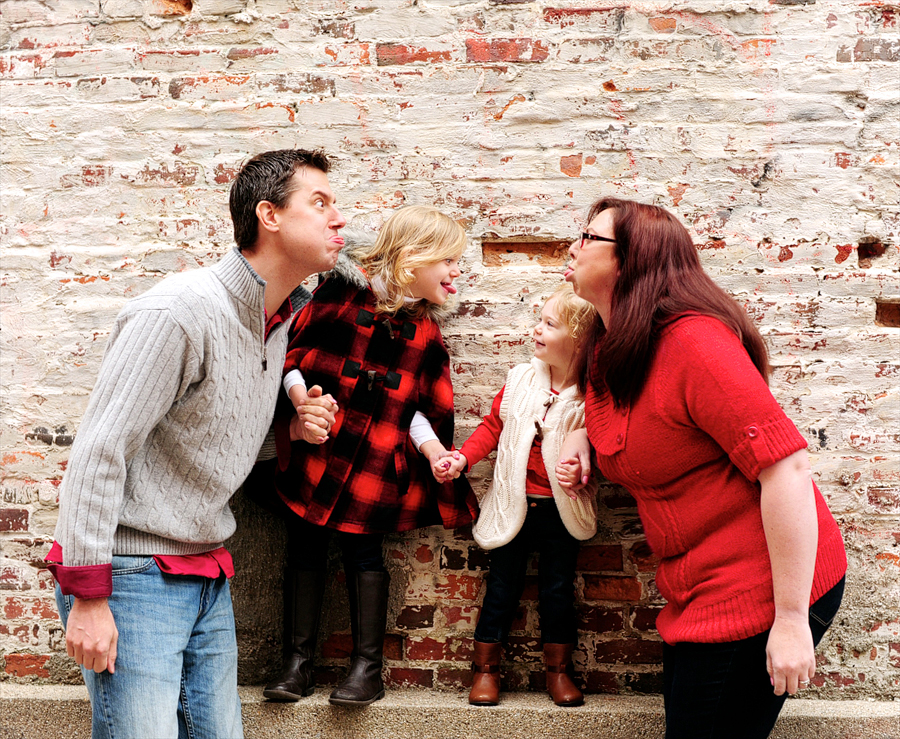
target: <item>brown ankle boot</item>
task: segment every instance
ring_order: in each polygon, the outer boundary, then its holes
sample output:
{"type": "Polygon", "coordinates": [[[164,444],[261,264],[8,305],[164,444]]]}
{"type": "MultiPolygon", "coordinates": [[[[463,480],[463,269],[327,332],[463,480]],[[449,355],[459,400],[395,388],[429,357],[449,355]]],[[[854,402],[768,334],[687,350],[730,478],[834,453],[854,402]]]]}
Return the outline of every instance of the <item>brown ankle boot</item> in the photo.
{"type": "Polygon", "coordinates": [[[501,649],[501,643],[487,643],[474,641],[474,657],[473,668],[475,672],[472,686],[469,696],[469,703],[473,705],[497,705],[499,701],[500,683],[499,669],[501,649]]]}
{"type": "Polygon", "coordinates": [[[554,703],[559,706],[575,706],[583,704],[584,700],[582,693],[572,680],[567,672],[567,668],[571,665],[571,657],[574,644],[544,644],[544,652],[547,689],[554,703]]]}

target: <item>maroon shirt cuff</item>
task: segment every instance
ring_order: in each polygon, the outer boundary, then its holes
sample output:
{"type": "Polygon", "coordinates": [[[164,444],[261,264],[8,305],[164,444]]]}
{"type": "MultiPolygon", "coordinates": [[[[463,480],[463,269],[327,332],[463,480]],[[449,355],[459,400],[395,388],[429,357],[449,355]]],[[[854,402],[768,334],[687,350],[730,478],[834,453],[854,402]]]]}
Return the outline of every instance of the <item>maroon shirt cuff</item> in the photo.
{"type": "Polygon", "coordinates": [[[91,599],[109,597],[112,593],[112,563],[95,565],[67,567],[61,564],[50,562],[48,568],[55,578],[63,594],[70,595],[80,599],[91,599]]]}

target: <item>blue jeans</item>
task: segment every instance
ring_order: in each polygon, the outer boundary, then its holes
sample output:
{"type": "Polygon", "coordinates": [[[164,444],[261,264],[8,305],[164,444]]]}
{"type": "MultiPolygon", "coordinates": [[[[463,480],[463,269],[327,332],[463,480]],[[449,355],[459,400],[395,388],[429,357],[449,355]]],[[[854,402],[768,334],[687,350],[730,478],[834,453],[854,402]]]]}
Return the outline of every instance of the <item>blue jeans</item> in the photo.
{"type": "MultiPolygon", "coordinates": [[[[229,582],[223,575],[216,579],[194,576],[177,576],[162,574],[151,556],[113,556],[113,594],[108,600],[119,634],[114,674],[82,669],[92,706],[92,739],[148,739],[242,739],[241,707],[237,691],[237,648],[229,582]]],[[[57,585],[56,598],[62,622],[66,625],[73,602],[72,596],[63,595],[57,585]]]]}
{"type": "MultiPolygon", "coordinates": [[[[666,739],[766,739],[774,726],[787,695],[775,696],[766,668],[766,648],[769,630],[749,638],[732,642],[711,644],[683,643],[664,646],[664,692],[666,719],[666,739]]],[[[809,622],[814,642],[816,646],[835,617],[842,599],[844,579],[809,607],[809,622]]]]}
{"type": "Polygon", "coordinates": [[[476,641],[492,643],[505,643],[523,592],[528,561],[532,552],[538,551],[539,610],[542,642],[552,644],[569,644],[577,641],[576,614],[574,604],[574,585],[577,557],[580,544],[565,528],[553,498],[542,500],[529,499],[525,521],[520,531],[510,543],[490,551],[489,571],[484,599],[474,636],[476,641]]]}

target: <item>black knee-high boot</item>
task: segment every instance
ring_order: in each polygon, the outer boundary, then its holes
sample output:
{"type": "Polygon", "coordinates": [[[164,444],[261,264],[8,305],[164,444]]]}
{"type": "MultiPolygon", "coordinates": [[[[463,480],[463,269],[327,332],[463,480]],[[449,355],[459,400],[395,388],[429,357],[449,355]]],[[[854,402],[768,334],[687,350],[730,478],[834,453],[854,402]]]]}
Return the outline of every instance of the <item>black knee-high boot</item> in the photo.
{"type": "Polygon", "coordinates": [[[349,673],[345,679],[330,695],[331,704],[357,706],[367,705],[383,697],[385,692],[382,678],[383,652],[386,626],[389,573],[369,571],[351,574],[347,577],[351,616],[351,626],[354,646],[349,673]]]}
{"type": "Polygon", "coordinates": [[[263,694],[265,698],[276,701],[296,701],[301,697],[310,695],[314,689],[313,662],[326,578],[325,571],[308,571],[288,569],[285,579],[284,605],[283,666],[278,678],[266,686],[263,694]]]}

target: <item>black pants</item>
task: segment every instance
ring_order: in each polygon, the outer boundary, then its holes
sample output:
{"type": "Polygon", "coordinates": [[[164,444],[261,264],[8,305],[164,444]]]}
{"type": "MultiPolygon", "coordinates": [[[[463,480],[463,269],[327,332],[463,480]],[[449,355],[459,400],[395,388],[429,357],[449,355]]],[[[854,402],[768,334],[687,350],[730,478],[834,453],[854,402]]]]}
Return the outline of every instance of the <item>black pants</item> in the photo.
{"type": "Polygon", "coordinates": [[[536,550],[539,554],[539,608],[542,639],[544,643],[574,643],[577,637],[574,601],[574,581],[579,543],[564,526],[554,500],[549,497],[545,500],[529,500],[525,522],[516,537],[509,543],[490,551],[490,566],[482,609],[475,631],[475,640],[483,642],[505,642],[522,595],[529,556],[536,550]]]}
{"type": "Polygon", "coordinates": [[[328,547],[331,536],[336,536],[340,547],[345,573],[374,571],[385,572],[383,557],[383,546],[384,534],[357,534],[341,532],[326,527],[314,525],[294,515],[286,520],[287,534],[287,560],[289,568],[308,571],[325,571],[327,564],[328,547]]]}
{"type": "MultiPolygon", "coordinates": [[[[774,726],[787,695],[776,696],[766,669],[766,646],[769,635],[767,631],[746,639],[732,642],[709,644],[685,643],[664,646],[664,691],[666,718],[666,739],[766,739],[774,726]]],[[[814,643],[818,644],[837,613],[843,595],[844,583],[843,579],[809,608],[809,621],[814,643]]]]}

